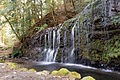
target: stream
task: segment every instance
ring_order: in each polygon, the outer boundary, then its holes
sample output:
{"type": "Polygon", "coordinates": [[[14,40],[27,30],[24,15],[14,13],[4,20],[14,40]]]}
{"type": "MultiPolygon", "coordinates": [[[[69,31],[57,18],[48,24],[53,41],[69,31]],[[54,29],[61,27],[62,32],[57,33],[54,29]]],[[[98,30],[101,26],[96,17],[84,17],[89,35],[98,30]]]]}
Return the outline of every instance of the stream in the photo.
{"type": "Polygon", "coordinates": [[[98,69],[93,67],[81,65],[82,64],[77,64],[67,63],[63,63],[49,62],[34,62],[32,63],[33,62],[29,63],[25,64],[27,63],[18,63],[20,64],[24,64],[24,67],[29,68],[27,69],[33,68],[37,70],[38,71],[47,70],[52,72],[54,70],[58,70],[62,68],[66,68],[71,71],[75,71],[81,74],[82,77],[87,76],[91,76],[95,78],[97,80],[120,80],[120,72],[112,71],[113,70],[98,69]]]}

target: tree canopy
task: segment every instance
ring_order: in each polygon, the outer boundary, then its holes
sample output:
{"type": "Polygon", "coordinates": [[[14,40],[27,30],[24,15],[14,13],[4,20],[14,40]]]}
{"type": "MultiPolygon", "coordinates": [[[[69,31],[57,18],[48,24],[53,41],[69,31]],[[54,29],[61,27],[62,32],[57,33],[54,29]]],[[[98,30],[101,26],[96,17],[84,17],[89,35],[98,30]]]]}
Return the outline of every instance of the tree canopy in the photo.
{"type": "Polygon", "coordinates": [[[57,9],[61,8],[61,6],[64,6],[64,9],[66,13],[69,6],[70,8],[69,4],[70,5],[74,8],[73,12],[77,12],[81,11],[83,6],[87,6],[85,5],[88,4],[88,0],[0,0],[0,6],[1,10],[0,11],[0,15],[1,15],[6,19],[1,21],[2,24],[7,23],[9,24],[12,30],[16,36],[19,40],[21,42],[23,42],[28,38],[34,33],[37,32],[34,30],[40,31],[45,28],[46,28],[48,24],[44,23],[43,22],[44,16],[48,14],[48,13],[52,13],[53,22],[57,21],[55,19],[55,17],[56,13],[55,13],[57,9]],[[40,26],[34,25],[37,23],[35,22],[40,22],[40,26]],[[82,2],[86,3],[87,4],[82,4],[82,2]],[[80,5],[81,3],[81,7],[80,5]],[[78,8],[79,7],[81,8],[78,8]]]}

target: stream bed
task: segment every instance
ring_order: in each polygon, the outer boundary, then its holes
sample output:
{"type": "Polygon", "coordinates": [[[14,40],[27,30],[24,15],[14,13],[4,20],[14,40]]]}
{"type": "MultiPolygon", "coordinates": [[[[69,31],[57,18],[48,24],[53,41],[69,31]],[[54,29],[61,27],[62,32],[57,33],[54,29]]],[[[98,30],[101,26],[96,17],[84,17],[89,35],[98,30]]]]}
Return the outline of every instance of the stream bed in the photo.
{"type": "Polygon", "coordinates": [[[20,64],[24,64],[24,67],[29,68],[27,69],[33,68],[37,70],[37,71],[48,70],[49,71],[58,70],[62,68],[66,68],[71,71],[75,71],[81,74],[82,77],[87,76],[91,76],[95,78],[97,80],[120,80],[120,72],[111,71],[111,70],[98,69],[93,67],[87,66],[86,66],[79,64],[65,63],[61,63],[47,62],[36,62],[32,63],[33,62],[29,63],[26,63],[28,64],[22,63],[18,63],[20,64]]]}

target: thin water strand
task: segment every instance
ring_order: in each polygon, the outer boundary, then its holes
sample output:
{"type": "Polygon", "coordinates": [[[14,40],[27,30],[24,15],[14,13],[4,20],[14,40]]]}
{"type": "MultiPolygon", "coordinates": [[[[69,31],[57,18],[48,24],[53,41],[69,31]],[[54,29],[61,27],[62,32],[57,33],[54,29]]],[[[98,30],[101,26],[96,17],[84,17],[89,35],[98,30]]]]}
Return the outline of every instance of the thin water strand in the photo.
{"type": "Polygon", "coordinates": [[[56,57],[58,53],[60,46],[60,33],[61,29],[65,26],[63,24],[57,31],[57,43],[56,41],[57,46],[53,60],[54,63],[56,61],[56,57]]]}

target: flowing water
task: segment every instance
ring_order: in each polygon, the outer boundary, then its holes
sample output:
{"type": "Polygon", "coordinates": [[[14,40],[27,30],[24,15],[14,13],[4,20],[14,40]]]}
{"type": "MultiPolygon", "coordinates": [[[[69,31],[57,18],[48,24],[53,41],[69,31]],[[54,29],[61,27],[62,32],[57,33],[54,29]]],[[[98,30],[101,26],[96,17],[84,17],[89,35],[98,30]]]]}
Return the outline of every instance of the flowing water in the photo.
{"type": "Polygon", "coordinates": [[[74,45],[75,41],[74,42],[75,38],[75,29],[76,25],[74,25],[74,27],[72,29],[71,39],[72,41],[72,49],[70,57],[71,55],[71,57],[74,56],[75,44],[74,45]]]}
{"type": "MultiPolygon", "coordinates": [[[[107,28],[107,23],[108,19],[107,21],[108,11],[107,13],[108,1],[106,0],[104,0],[103,4],[104,8],[103,10],[104,18],[104,25],[103,23],[104,28],[104,32],[106,36],[105,35],[106,39],[109,39],[109,34],[107,28]]],[[[109,8],[111,8],[110,6],[109,8]]]]}
{"type": "Polygon", "coordinates": [[[51,30],[48,30],[48,47],[49,47],[47,52],[46,55],[45,61],[50,62],[52,58],[52,54],[49,54],[54,51],[51,49],[51,30]]]}
{"type": "Polygon", "coordinates": [[[55,62],[57,54],[58,54],[58,52],[60,45],[60,31],[63,26],[63,24],[57,31],[57,41],[56,45],[57,43],[57,47],[53,60],[53,62],[55,62]]]}
{"type": "MultiPolygon", "coordinates": [[[[66,68],[71,71],[75,71],[81,74],[82,77],[87,76],[91,76],[95,78],[97,80],[120,80],[120,72],[111,71],[111,70],[98,69],[93,67],[81,65],[82,64],[76,64],[66,63],[62,63],[48,62],[35,62],[31,63],[27,63],[27,65],[28,66],[23,66],[30,69],[31,68],[33,68],[37,70],[37,71],[48,70],[52,72],[54,70],[58,70],[62,68],[66,68]]],[[[26,65],[26,63],[21,63],[25,65],[26,65]]]]}
{"type": "Polygon", "coordinates": [[[45,45],[44,52],[48,51],[47,50],[47,38],[45,34],[45,45]]]}

